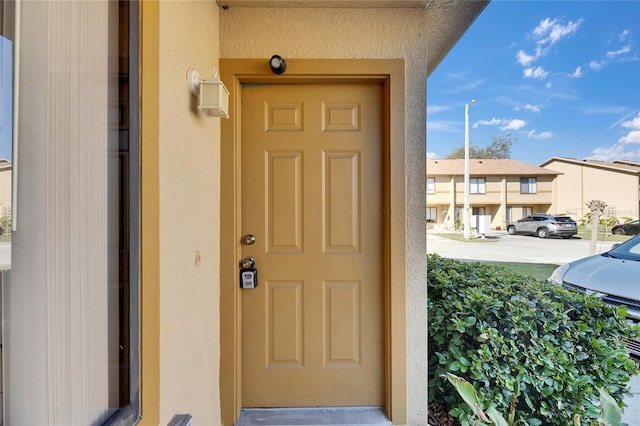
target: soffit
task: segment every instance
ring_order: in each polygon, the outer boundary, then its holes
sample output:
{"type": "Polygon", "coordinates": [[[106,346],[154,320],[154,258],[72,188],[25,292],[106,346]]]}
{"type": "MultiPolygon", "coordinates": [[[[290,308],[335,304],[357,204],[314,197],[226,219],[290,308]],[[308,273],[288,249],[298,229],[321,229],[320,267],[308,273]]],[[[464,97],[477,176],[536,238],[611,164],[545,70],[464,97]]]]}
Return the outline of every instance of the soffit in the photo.
{"type": "MultiPolygon", "coordinates": [[[[461,1],[457,0],[216,0],[221,7],[288,8],[313,8],[352,9],[356,8],[367,9],[393,8],[414,9],[424,9],[427,46],[427,77],[434,70],[486,6],[490,0],[461,1]]],[[[402,33],[397,35],[402,38],[402,33]]]]}

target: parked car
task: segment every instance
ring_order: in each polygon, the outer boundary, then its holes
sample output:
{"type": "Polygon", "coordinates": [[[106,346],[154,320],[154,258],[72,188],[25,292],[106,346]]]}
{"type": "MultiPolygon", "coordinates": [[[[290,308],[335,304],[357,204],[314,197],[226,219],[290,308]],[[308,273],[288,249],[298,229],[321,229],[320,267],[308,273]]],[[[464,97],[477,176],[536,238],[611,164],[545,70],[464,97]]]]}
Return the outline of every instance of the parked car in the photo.
{"type": "Polygon", "coordinates": [[[629,222],[623,224],[617,225],[612,228],[612,233],[620,235],[633,235],[640,234],[640,220],[637,220],[629,222]]]}
{"type": "Polygon", "coordinates": [[[507,230],[510,235],[522,234],[535,235],[545,239],[549,236],[560,236],[564,238],[570,238],[578,233],[577,223],[571,217],[565,216],[559,216],[544,214],[532,214],[509,224],[507,230]]]}
{"type": "MultiPolygon", "coordinates": [[[[612,249],[607,252],[573,261],[557,268],[549,279],[552,282],[572,290],[595,295],[600,298],[606,303],[615,306],[626,305],[628,309],[628,319],[634,323],[640,323],[640,234],[622,243],[614,245],[612,249]]],[[[640,340],[627,340],[626,343],[631,354],[635,357],[640,358],[640,340]]]]}

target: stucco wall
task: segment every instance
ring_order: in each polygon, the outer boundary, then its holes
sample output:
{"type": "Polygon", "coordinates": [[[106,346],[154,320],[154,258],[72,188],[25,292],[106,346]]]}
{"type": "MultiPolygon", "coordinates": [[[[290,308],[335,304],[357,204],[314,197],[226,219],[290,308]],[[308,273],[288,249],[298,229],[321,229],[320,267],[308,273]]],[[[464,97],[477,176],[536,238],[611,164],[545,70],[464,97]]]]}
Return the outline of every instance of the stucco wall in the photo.
{"type": "Polygon", "coordinates": [[[638,186],[638,176],[595,167],[586,166],[558,161],[553,161],[543,167],[563,173],[557,177],[557,212],[570,214],[577,220],[583,218],[589,211],[585,203],[596,198],[606,202],[608,206],[616,208],[615,216],[620,217],[626,216],[637,219],[639,215],[638,186]]]}
{"type": "Polygon", "coordinates": [[[424,9],[310,9],[232,8],[220,11],[221,58],[269,58],[275,53],[287,58],[385,59],[402,57],[405,61],[406,103],[405,107],[406,157],[407,271],[407,414],[408,424],[426,425],[426,288],[425,189],[425,159],[426,125],[425,121],[426,59],[426,14],[424,9]]]}
{"type": "Polygon", "coordinates": [[[196,69],[203,79],[209,77],[217,63],[217,53],[219,44],[218,19],[219,8],[214,1],[188,3],[164,1],[160,3],[159,81],[160,123],[159,133],[160,217],[160,309],[160,424],[167,424],[176,413],[191,413],[195,425],[220,425],[219,399],[219,243],[220,119],[205,117],[194,108],[194,100],[187,87],[186,72],[189,67],[196,69]],[[200,265],[196,261],[196,251],[201,255],[200,265]]]}

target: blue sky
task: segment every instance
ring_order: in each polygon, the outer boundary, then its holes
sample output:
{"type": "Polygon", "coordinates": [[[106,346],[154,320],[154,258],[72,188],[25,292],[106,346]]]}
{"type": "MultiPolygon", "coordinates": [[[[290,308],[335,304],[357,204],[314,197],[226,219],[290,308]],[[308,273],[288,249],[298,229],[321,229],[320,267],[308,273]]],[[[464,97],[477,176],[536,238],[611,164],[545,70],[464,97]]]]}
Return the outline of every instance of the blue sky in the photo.
{"type": "Polygon", "coordinates": [[[640,0],[618,1],[519,1],[493,0],[480,15],[427,80],[427,158],[443,158],[464,143],[464,107],[473,99],[478,101],[469,108],[470,143],[479,147],[487,146],[495,135],[508,133],[517,139],[511,150],[511,158],[532,164],[539,164],[554,156],[611,161],[618,159],[640,161],[640,0]]]}

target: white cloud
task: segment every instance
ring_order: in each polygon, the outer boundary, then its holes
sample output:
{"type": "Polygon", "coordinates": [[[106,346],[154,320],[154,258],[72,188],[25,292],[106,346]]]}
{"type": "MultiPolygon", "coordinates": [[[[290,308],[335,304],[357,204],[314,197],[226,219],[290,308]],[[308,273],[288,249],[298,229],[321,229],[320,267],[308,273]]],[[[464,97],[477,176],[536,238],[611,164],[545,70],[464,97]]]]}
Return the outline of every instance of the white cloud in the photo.
{"type": "Polygon", "coordinates": [[[618,50],[614,51],[610,51],[606,53],[606,55],[608,58],[612,58],[619,55],[623,54],[628,53],[631,51],[631,46],[629,45],[623,47],[618,50]]]}
{"type": "Polygon", "coordinates": [[[526,134],[528,138],[537,139],[548,139],[553,137],[553,133],[550,131],[545,131],[538,133],[537,134],[536,130],[531,130],[526,133],[526,134]]]}
{"type": "Polygon", "coordinates": [[[604,61],[600,61],[600,62],[594,60],[589,63],[589,67],[594,70],[598,71],[602,69],[604,65],[604,61]]]}
{"type": "MultiPolygon", "coordinates": [[[[516,55],[516,59],[520,65],[524,66],[523,75],[524,78],[546,79],[549,73],[542,67],[533,67],[532,64],[545,54],[549,48],[560,40],[576,32],[582,23],[582,18],[575,22],[570,21],[565,24],[557,19],[544,18],[533,31],[531,35],[536,42],[535,54],[531,55],[527,53],[523,50],[519,50],[516,55]]],[[[579,67],[572,75],[573,79],[581,76],[581,68],[579,67]]],[[[549,84],[547,88],[552,87],[549,84]]]]}
{"type": "Polygon", "coordinates": [[[523,120],[519,119],[512,119],[504,126],[499,128],[502,130],[517,130],[525,126],[526,124],[527,123],[523,120]]]}
{"type": "Polygon", "coordinates": [[[623,160],[640,161],[640,149],[630,150],[625,150],[626,146],[622,144],[617,143],[613,145],[608,147],[599,147],[593,150],[593,155],[586,158],[593,160],[606,161],[623,160]]]}
{"type": "Polygon", "coordinates": [[[552,86],[552,82],[550,81],[545,84],[545,88],[550,89],[552,86]]]}
{"type": "Polygon", "coordinates": [[[638,130],[640,130],[640,113],[638,113],[638,115],[631,120],[629,121],[625,121],[620,124],[623,127],[638,130]]]}
{"type": "Polygon", "coordinates": [[[633,130],[626,135],[622,137],[618,140],[619,143],[624,144],[636,144],[634,143],[640,144],[640,130],[633,130]]]}
{"type": "Polygon", "coordinates": [[[625,40],[630,34],[629,30],[625,29],[619,34],[618,38],[620,42],[624,42],[625,40]]]}
{"type": "Polygon", "coordinates": [[[635,117],[628,121],[624,121],[619,125],[626,129],[631,129],[629,133],[619,139],[618,142],[620,144],[640,144],[640,112],[635,117]]]}
{"type": "Polygon", "coordinates": [[[526,122],[520,119],[499,119],[494,117],[490,120],[479,120],[473,124],[473,128],[477,128],[479,126],[496,126],[501,125],[500,130],[518,130],[525,126],[526,122]]]}
{"type": "Polygon", "coordinates": [[[427,155],[427,159],[436,159],[440,157],[435,153],[431,152],[427,152],[426,157],[427,155]]]}
{"type": "Polygon", "coordinates": [[[519,64],[523,66],[528,66],[538,58],[535,56],[529,55],[524,52],[524,51],[521,50],[517,52],[516,58],[519,64]]]}
{"type": "Polygon", "coordinates": [[[593,155],[586,158],[591,160],[606,161],[610,162],[616,160],[620,159],[624,159],[623,154],[624,151],[622,145],[616,144],[609,147],[598,147],[592,151],[593,155]]]}
{"type": "Polygon", "coordinates": [[[582,18],[575,22],[569,21],[565,26],[556,19],[551,20],[545,17],[533,31],[534,37],[538,39],[537,43],[540,45],[546,45],[544,44],[552,45],[564,38],[576,32],[583,21],[582,18]]]}
{"type": "Polygon", "coordinates": [[[541,67],[532,68],[534,67],[531,68],[526,68],[523,72],[523,77],[528,78],[545,79],[549,73],[541,67]]]}
{"type": "Polygon", "coordinates": [[[570,78],[578,78],[582,77],[582,70],[581,66],[578,66],[574,72],[570,74],[569,75],[570,78]]]}
{"type": "Polygon", "coordinates": [[[527,104],[523,107],[517,107],[514,109],[518,110],[522,110],[522,109],[538,113],[542,110],[536,105],[527,104]]]}
{"type": "Polygon", "coordinates": [[[545,33],[547,33],[551,27],[555,24],[556,20],[551,20],[548,18],[543,19],[545,20],[540,21],[539,25],[533,30],[534,35],[538,37],[543,37],[545,33]]]}
{"type": "Polygon", "coordinates": [[[551,30],[548,37],[549,43],[553,44],[559,40],[576,32],[583,21],[581,18],[579,21],[573,22],[570,21],[566,26],[558,25],[554,25],[551,30]]]}
{"type": "Polygon", "coordinates": [[[640,144],[640,112],[635,117],[630,120],[616,123],[614,126],[618,125],[623,128],[631,130],[627,134],[619,138],[615,144],[608,147],[599,147],[593,150],[593,156],[589,158],[603,161],[626,160],[640,161],[640,150],[636,144],[640,144]]]}
{"type": "Polygon", "coordinates": [[[507,120],[503,119],[498,119],[494,117],[490,120],[479,120],[474,123],[472,127],[472,128],[476,128],[481,125],[487,126],[492,125],[496,125],[503,124],[507,122],[507,120]]]}

